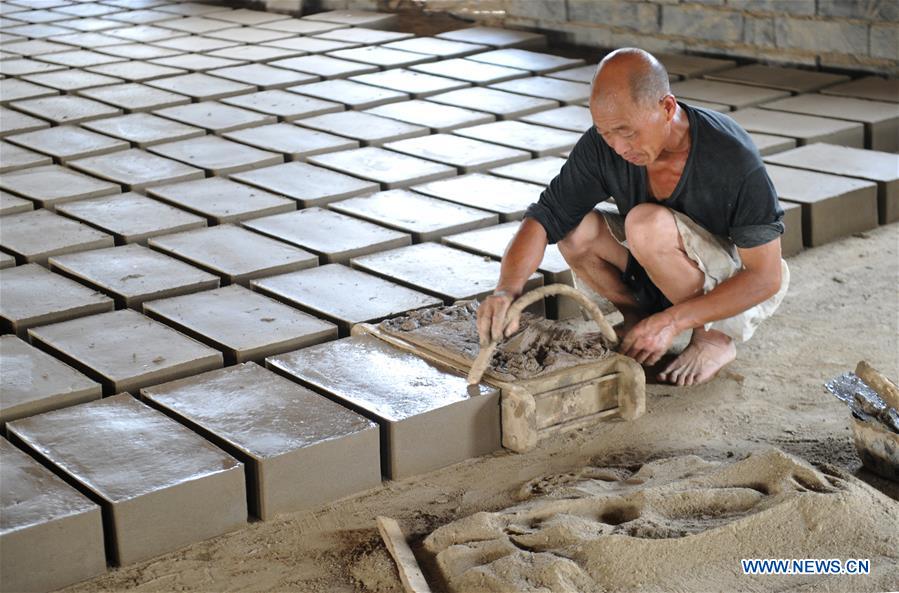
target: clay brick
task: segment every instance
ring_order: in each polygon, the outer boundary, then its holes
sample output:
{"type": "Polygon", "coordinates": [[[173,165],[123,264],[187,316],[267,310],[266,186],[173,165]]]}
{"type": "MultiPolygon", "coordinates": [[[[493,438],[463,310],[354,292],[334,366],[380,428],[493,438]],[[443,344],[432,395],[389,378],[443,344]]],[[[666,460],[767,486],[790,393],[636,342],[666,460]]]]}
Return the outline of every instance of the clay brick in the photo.
{"type": "Polygon", "coordinates": [[[814,115],[863,123],[865,127],[865,148],[890,152],[899,151],[899,104],[817,94],[808,94],[770,102],[761,106],[761,108],[810,115],[814,115]]]}
{"type": "Polygon", "coordinates": [[[575,66],[582,65],[584,61],[580,59],[568,58],[522,49],[498,49],[473,55],[468,58],[469,60],[525,70],[538,74],[542,74],[575,66]]]}
{"type": "MultiPolygon", "coordinates": [[[[447,304],[466,299],[481,298],[492,292],[499,277],[500,264],[466,252],[435,243],[421,243],[410,246],[353,258],[351,262],[352,266],[443,299],[447,304]]],[[[542,285],[542,277],[535,273],[527,281],[525,291],[542,285]]]]}
{"type": "Polygon", "coordinates": [[[437,57],[379,46],[366,46],[357,48],[336,50],[325,55],[340,59],[354,61],[379,67],[381,69],[412,66],[412,65],[435,61],[437,57]]]}
{"type": "Polygon", "coordinates": [[[887,224],[899,220],[899,156],[889,153],[849,148],[824,144],[815,144],[765,157],[766,162],[815,171],[834,174],[877,182],[878,208],[880,224],[887,224]]]}
{"type": "MultiPolygon", "coordinates": [[[[302,208],[321,205],[344,198],[371,193],[378,190],[378,184],[309,164],[298,162],[291,162],[283,164],[231,175],[234,180],[282,195],[296,200],[302,208]]],[[[310,162],[320,157],[328,154],[307,157],[310,162]]]]}
{"type": "MultiPolygon", "coordinates": [[[[520,223],[516,221],[487,228],[469,231],[445,237],[441,240],[444,244],[500,261],[506,248],[520,227],[520,223]]],[[[571,269],[560,253],[557,245],[548,245],[537,270],[544,278],[543,285],[558,283],[574,286],[571,269]]],[[[569,311],[577,311],[577,305],[573,303],[563,304],[558,296],[546,299],[546,308],[547,318],[558,319],[569,316],[569,311]]]]}
{"type": "Polygon", "coordinates": [[[148,81],[147,84],[156,88],[188,96],[197,101],[213,100],[245,93],[255,90],[253,86],[216,77],[201,73],[191,73],[148,81]]]}
{"type": "Polygon", "coordinates": [[[8,141],[55,158],[59,162],[64,163],[69,160],[113,152],[126,149],[131,146],[126,142],[118,140],[71,125],[64,125],[51,128],[7,137],[8,141]]]}
{"type": "Polygon", "coordinates": [[[48,257],[113,246],[113,236],[44,209],[37,210],[4,216],[2,220],[2,236],[0,244],[5,250],[16,256],[18,263],[36,263],[47,265],[48,257]]]}
{"type": "Polygon", "coordinates": [[[15,196],[4,191],[0,191],[0,216],[5,216],[11,214],[16,214],[33,210],[35,205],[29,200],[15,196]]]}
{"type": "Polygon", "coordinates": [[[468,127],[453,131],[455,135],[476,139],[530,152],[535,157],[548,156],[571,150],[583,134],[516,121],[501,121],[492,123],[468,127]]]}
{"type": "Polygon", "coordinates": [[[205,170],[208,176],[219,176],[283,163],[283,156],[211,135],[199,137],[156,145],[149,148],[150,152],[205,170]]]}
{"type": "MultiPolygon", "coordinates": [[[[265,43],[264,46],[280,48],[299,51],[303,54],[318,54],[339,49],[343,49],[362,46],[362,43],[354,43],[342,42],[311,37],[291,37],[265,43]]],[[[329,31],[341,27],[332,25],[316,24],[316,26],[323,27],[329,31]]]]}
{"type": "Polygon", "coordinates": [[[372,29],[391,29],[398,21],[397,15],[388,13],[383,13],[371,11],[346,9],[344,10],[334,10],[322,12],[305,16],[304,20],[328,22],[354,27],[364,27],[372,29]]]}
{"type": "Polygon", "coordinates": [[[214,134],[220,134],[245,128],[276,123],[277,116],[257,112],[212,101],[203,101],[197,103],[167,108],[155,111],[157,115],[189,125],[200,127],[214,134]]]}
{"type": "Polygon", "coordinates": [[[398,103],[393,103],[376,107],[366,110],[369,113],[429,128],[434,133],[447,132],[460,127],[491,122],[495,119],[493,115],[466,109],[437,104],[422,100],[411,100],[398,103]]]}
{"type": "Polygon", "coordinates": [[[232,225],[226,224],[204,229],[171,234],[149,240],[151,247],[221,277],[223,285],[236,283],[246,286],[251,279],[298,270],[318,265],[318,257],[303,250],[232,225]]]}
{"type": "Polygon", "coordinates": [[[405,93],[346,80],[337,79],[291,87],[287,90],[300,94],[342,104],[348,109],[355,109],[360,110],[408,99],[409,95],[405,93]]]}
{"type": "Polygon", "coordinates": [[[557,101],[525,96],[498,90],[478,87],[473,87],[447,92],[428,97],[429,101],[448,105],[491,113],[499,119],[512,119],[560,106],[557,101]]]}
{"type": "Polygon", "coordinates": [[[58,95],[59,91],[45,87],[15,78],[0,79],[0,89],[2,89],[2,96],[0,96],[0,103],[6,104],[12,101],[58,95]]]}
{"type": "Polygon", "coordinates": [[[78,123],[119,114],[120,110],[114,107],[95,101],[81,97],[69,95],[56,96],[16,101],[11,104],[14,108],[29,114],[42,117],[58,125],[66,123],[78,123]]]}
{"type": "Polygon", "coordinates": [[[788,91],[794,93],[803,93],[817,91],[829,86],[848,80],[847,76],[786,67],[753,64],[732,69],[706,74],[705,78],[713,80],[758,86],[788,91]]]}
{"type": "Polygon", "coordinates": [[[762,156],[773,154],[794,148],[796,147],[796,140],[793,138],[757,133],[749,133],[750,138],[752,139],[762,156]]]}
{"type": "Polygon", "coordinates": [[[41,167],[34,167],[7,173],[0,177],[0,188],[32,200],[42,207],[52,210],[56,204],[74,200],[120,193],[120,187],[54,164],[41,167]]]}
{"type": "Polygon", "coordinates": [[[803,250],[802,205],[798,203],[782,202],[781,205],[784,211],[784,216],[783,221],[785,225],[786,229],[781,238],[781,251],[783,257],[790,257],[797,254],[803,250]]]}
{"type": "Polygon", "coordinates": [[[409,94],[414,98],[422,98],[469,86],[469,83],[440,76],[436,76],[413,70],[399,68],[385,71],[353,76],[350,80],[409,94]]]}
{"type": "Polygon", "coordinates": [[[222,178],[210,178],[206,179],[160,186],[148,189],[148,195],[183,209],[207,218],[210,224],[221,224],[296,210],[297,205],[295,201],[263,190],[222,178]]]}
{"type": "Polygon", "coordinates": [[[239,528],[245,524],[247,514],[243,464],[163,414],[151,409],[126,393],[101,400],[10,423],[10,433],[30,451],[90,492],[103,509],[107,546],[115,563],[124,566],[239,528]]]}
{"type": "Polygon", "coordinates": [[[454,166],[462,173],[471,173],[506,164],[528,160],[531,155],[527,152],[513,148],[461,136],[468,128],[459,129],[460,137],[449,134],[438,134],[385,144],[385,148],[412,156],[426,159],[454,166]]]}
{"type": "Polygon", "coordinates": [[[92,99],[112,105],[128,113],[147,111],[191,103],[190,98],[185,96],[136,83],[126,83],[118,85],[83,90],[79,94],[92,99]]]}
{"type": "Polygon", "coordinates": [[[28,334],[33,344],[102,384],[105,395],[128,391],[192,375],[204,371],[222,367],[223,361],[221,353],[133,310],[125,309],[28,329],[28,334]]]}
{"type": "Polygon", "coordinates": [[[303,161],[311,155],[359,147],[358,141],[300,127],[296,125],[285,123],[266,125],[223,134],[224,137],[265,150],[280,153],[288,160],[303,161]]]}
{"type": "Polygon", "coordinates": [[[300,119],[294,122],[296,125],[350,138],[356,140],[363,146],[380,146],[390,142],[416,137],[427,136],[429,132],[428,128],[410,124],[364,112],[356,111],[342,111],[337,113],[332,113],[300,119]]]}
{"type": "Polygon", "coordinates": [[[80,221],[114,236],[117,245],[132,243],[145,244],[150,237],[205,227],[207,221],[203,218],[133,192],[125,194],[77,201],[59,205],[56,210],[62,214],[80,221]]]}
{"type": "Polygon", "coordinates": [[[131,191],[141,190],[154,185],[204,178],[203,171],[172,160],[157,156],[140,149],[132,149],[108,154],[80,159],[69,162],[70,166],[91,175],[114,182],[131,191]]]}
{"type": "MultiPolygon", "coordinates": [[[[0,425],[21,418],[101,398],[102,386],[64,363],[13,335],[0,336],[0,421],[0,425]]],[[[8,492],[5,486],[0,492],[8,492]]],[[[4,271],[4,280],[8,274],[4,271]]]]}
{"type": "Polygon", "coordinates": [[[417,37],[385,44],[383,47],[438,57],[442,59],[447,58],[459,58],[486,50],[488,47],[484,45],[452,41],[435,37],[417,37]]]}
{"type": "Polygon", "coordinates": [[[50,127],[49,122],[25,114],[15,110],[2,107],[0,110],[0,137],[4,137],[13,134],[22,133],[50,127]]]}
{"type": "Polygon", "coordinates": [[[114,77],[78,69],[69,69],[60,71],[22,76],[23,80],[58,90],[67,93],[89,88],[109,85],[123,82],[123,80],[114,77]]]}
{"type": "Polygon", "coordinates": [[[187,71],[183,69],[164,65],[146,62],[120,62],[89,67],[90,71],[100,74],[104,74],[112,76],[132,82],[146,82],[157,79],[162,79],[179,75],[186,75],[187,71]]]}
{"type": "Polygon", "coordinates": [[[239,82],[251,84],[262,90],[285,88],[290,86],[312,82],[319,80],[318,76],[296,72],[282,68],[278,68],[262,64],[246,64],[238,66],[219,68],[207,71],[211,75],[216,76],[239,82]]]}
{"type": "Polygon", "coordinates": [[[411,233],[414,243],[433,241],[449,234],[497,224],[498,216],[484,211],[455,204],[406,190],[389,190],[367,196],[351,198],[330,204],[330,209],[406,233],[411,233]]]}
{"type": "Polygon", "coordinates": [[[413,186],[414,191],[445,200],[472,207],[497,213],[502,222],[521,219],[527,207],[538,199],[544,188],[538,185],[509,179],[505,179],[481,173],[474,173],[445,180],[441,180],[413,186]]]}
{"type": "Polygon", "coordinates": [[[481,385],[477,395],[470,396],[463,377],[441,370],[412,354],[395,348],[372,336],[355,336],[267,359],[266,366],[321,392],[380,424],[382,474],[391,479],[401,479],[500,449],[500,415],[498,390],[481,385]],[[421,385],[428,385],[428,389],[422,392],[421,385]],[[429,446],[435,442],[442,444],[438,447],[429,446]],[[383,373],[384,368],[392,369],[390,373],[383,373]]]}
{"type": "Polygon", "coordinates": [[[414,71],[467,82],[479,85],[491,84],[526,77],[532,74],[526,70],[506,67],[459,58],[454,58],[413,66],[409,69],[414,71]]]}
{"type": "Polygon", "coordinates": [[[544,47],[546,43],[546,38],[543,34],[500,28],[475,26],[470,28],[445,32],[437,35],[438,38],[486,45],[497,48],[528,47],[544,47]]]}
{"type": "Polygon", "coordinates": [[[318,76],[324,79],[348,78],[352,76],[375,72],[379,70],[378,66],[340,59],[327,55],[309,55],[273,61],[271,65],[275,67],[292,70],[318,76]]]}
{"type": "Polygon", "coordinates": [[[0,511],[5,519],[0,532],[0,545],[5,550],[0,560],[0,588],[5,591],[51,591],[103,574],[106,570],[103,537],[102,515],[99,507],[34,460],[4,439],[0,439],[0,480],[4,484],[0,496],[0,511]]]}
{"type": "Polygon", "coordinates": [[[378,428],[376,424],[328,399],[253,363],[245,363],[234,367],[211,372],[142,390],[143,398],[196,431],[244,463],[247,470],[247,490],[251,513],[262,519],[269,519],[281,513],[310,509],[380,485],[378,428]],[[226,399],[227,411],[220,405],[226,399]]]}
{"type": "Polygon", "coordinates": [[[553,156],[549,156],[504,166],[489,170],[489,172],[494,175],[520,181],[546,186],[557,176],[566,159],[553,156]]]}
{"type": "Polygon", "coordinates": [[[800,203],[802,207],[803,244],[808,247],[814,247],[851,234],[877,227],[877,196],[876,185],[871,182],[768,164],[767,169],[781,200],[800,203]]]}
{"type": "Polygon", "coordinates": [[[592,117],[588,108],[577,105],[569,105],[562,107],[542,111],[521,117],[520,121],[569,131],[582,133],[593,126],[592,117]]]}
{"type": "Polygon", "coordinates": [[[893,79],[886,79],[875,76],[869,76],[821,89],[821,93],[829,95],[853,97],[863,99],[899,103],[899,80],[893,79]]]}
{"type": "Polygon", "coordinates": [[[137,308],[145,301],[215,288],[219,286],[219,278],[167,256],[137,244],[123,246],[52,257],[49,262],[51,270],[65,275],[94,288],[114,298],[119,307],[137,308]]]}
{"type": "Polygon", "coordinates": [[[85,123],[83,127],[117,138],[125,140],[140,148],[144,148],[162,143],[203,136],[206,132],[201,128],[188,125],[147,113],[134,113],[126,115],[102,119],[85,123]]]}
{"type": "Polygon", "coordinates": [[[361,220],[335,212],[316,207],[312,207],[294,212],[266,217],[243,222],[243,226],[276,239],[295,245],[318,255],[322,263],[345,263],[354,257],[411,244],[411,235],[389,229],[361,220]]]}
{"type": "MultiPolygon", "coordinates": [[[[299,36],[320,34],[342,28],[346,26],[333,23],[316,22],[303,19],[286,19],[260,25],[260,28],[270,30],[287,32],[296,34],[298,37],[290,38],[281,41],[299,41],[307,39],[299,36]]],[[[321,40],[309,39],[310,41],[317,42],[321,40]]],[[[278,41],[273,41],[272,44],[278,43],[278,41]]]]}
{"type": "Polygon", "coordinates": [[[309,157],[310,162],[358,177],[380,183],[382,189],[393,189],[405,187],[418,183],[454,176],[456,172],[454,168],[375,147],[367,147],[357,149],[317,155],[309,157]]]}
{"type": "Polygon", "coordinates": [[[143,310],[150,318],[158,320],[197,340],[223,352],[226,364],[230,365],[249,361],[262,362],[265,357],[298,349],[336,338],[337,330],[335,325],[237,285],[144,303],[143,310]]]}
{"type": "Polygon", "coordinates": [[[416,309],[443,304],[441,300],[361,271],[350,268],[342,264],[329,264],[318,267],[252,281],[250,286],[254,290],[336,324],[341,337],[347,337],[356,323],[372,323],[416,309]]]}
{"type": "Polygon", "coordinates": [[[25,338],[27,328],[113,310],[114,304],[112,300],[90,289],[57,274],[53,274],[38,264],[26,264],[0,272],[0,298],[0,317],[3,329],[25,338]]]}
{"type": "Polygon", "coordinates": [[[747,108],[735,112],[730,116],[747,131],[779,135],[795,138],[799,146],[818,142],[822,142],[860,148],[864,147],[864,126],[859,123],[821,117],[766,110],[755,108],[747,108]]]}
{"type": "MultiPolygon", "coordinates": [[[[51,165],[53,161],[52,157],[35,152],[10,143],[6,141],[0,141],[0,173],[4,173],[38,166],[51,165]]],[[[12,137],[18,137],[22,136],[20,133],[12,137]]]]}
{"type": "Polygon", "coordinates": [[[339,29],[315,35],[314,38],[329,40],[352,43],[358,43],[366,45],[381,44],[414,37],[414,34],[394,31],[385,31],[362,27],[352,27],[339,29]]]}
{"type": "MultiPolygon", "coordinates": [[[[151,64],[173,68],[177,68],[181,71],[200,72],[204,72],[215,69],[223,69],[231,67],[236,67],[247,63],[243,60],[237,60],[211,56],[203,54],[194,54],[188,53],[169,57],[157,58],[150,60],[151,64]]],[[[253,84],[250,80],[242,81],[238,80],[237,82],[245,82],[249,84],[253,84]]]]}
{"type": "Polygon", "coordinates": [[[679,98],[691,100],[698,100],[727,105],[733,109],[742,109],[790,96],[789,91],[747,85],[702,79],[695,79],[676,83],[671,86],[672,93],[679,98]]]}

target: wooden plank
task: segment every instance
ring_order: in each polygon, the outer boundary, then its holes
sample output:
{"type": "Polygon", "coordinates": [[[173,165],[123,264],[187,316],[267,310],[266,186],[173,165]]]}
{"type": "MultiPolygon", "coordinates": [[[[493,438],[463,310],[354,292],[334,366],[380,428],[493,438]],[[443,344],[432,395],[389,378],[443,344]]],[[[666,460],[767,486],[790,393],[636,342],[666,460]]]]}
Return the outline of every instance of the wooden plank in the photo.
{"type": "Polygon", "coordinates": [[[431,590],[399,525],[396,520],[383,516],[377,516],[377,522],[379,531],[389,551],[395,562],[406,593],[430,593],[431,590]]]}

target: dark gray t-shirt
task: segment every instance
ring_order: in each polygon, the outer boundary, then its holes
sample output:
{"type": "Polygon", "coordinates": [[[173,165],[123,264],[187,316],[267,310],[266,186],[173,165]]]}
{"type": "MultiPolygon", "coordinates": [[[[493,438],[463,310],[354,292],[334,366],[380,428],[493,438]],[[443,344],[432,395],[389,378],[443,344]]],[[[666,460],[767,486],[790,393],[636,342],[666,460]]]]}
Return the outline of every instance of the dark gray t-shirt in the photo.
{"type": "Polygon", "coordinates": [[[682,176],[670,197],[662,201],[655,200],[650,194],[646,169],[628,162],[616,154],[593,127],[586,131],[571,152],[566,162],[536,203],[531,204],[524,215],[542,223],[551,244],[560,241],[600,202],[613,197],[621,215],[626,216],[630,209],[641,203],[659,203],[685,214],[713,234],[731,240],[737,247],[748,248],[768,243],[784,233],[783,214],[775,190],[756,147],[746,132],[732,118],[720,113],[679,103],[688,116],[692,143],[682,176]]]}

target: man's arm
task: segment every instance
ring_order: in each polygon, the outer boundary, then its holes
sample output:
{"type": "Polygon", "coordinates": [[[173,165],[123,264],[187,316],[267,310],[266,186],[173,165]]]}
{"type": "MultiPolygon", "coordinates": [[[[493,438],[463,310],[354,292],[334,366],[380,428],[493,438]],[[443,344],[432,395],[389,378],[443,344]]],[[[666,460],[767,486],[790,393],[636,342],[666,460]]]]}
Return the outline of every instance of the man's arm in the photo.
{"type": "Polygon", "coordinates": [[[782,277],[781,264],[781,242],[778,238],[762,245],[750,248],[737,248],[743,264],[743,269],[708,292],[673,306],[642,321],[624,339],[620,351],[642,363],[655,364],[668,349],[676,336],[684,330],[701,327],[705,324],[734,316],[768,299],[780,290],[782,277]]]}
{"type": "Polygon", "coordinates": [[[508,336],[518,330],[518,319],[512,320],[507,328],[503,327],[507,311],[512,302],[521,294],[528,279],[537,269],[544,255],[548,241],[546,232],[542,225],[532,218],[525,218],[506,250],[502,259],[500,278],[493,295],[488,296],[480,306],[478,312],[477,326],[481,343],[485,345],[494,339],[501,339],[504,328],[508,336]]]}

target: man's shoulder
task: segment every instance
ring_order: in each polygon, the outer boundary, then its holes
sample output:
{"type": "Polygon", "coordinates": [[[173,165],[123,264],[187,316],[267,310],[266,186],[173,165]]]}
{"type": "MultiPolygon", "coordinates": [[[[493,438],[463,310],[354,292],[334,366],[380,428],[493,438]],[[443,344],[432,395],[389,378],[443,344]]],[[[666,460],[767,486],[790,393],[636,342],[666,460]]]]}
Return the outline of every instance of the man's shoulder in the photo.
{"type": "Polygon", "coordinates": [[[762,164],[761,157],[754,143],[749,135],[738,123],[725,113],[720,113],[712,110],[696,107],[689,107],[693,116],[693,124],[697,126],[697,136],[698,148],[703,152],[709,155],[714,155],[714,162],[716,167],[725,167],[748,172],[757,168],[762,164]]]}

